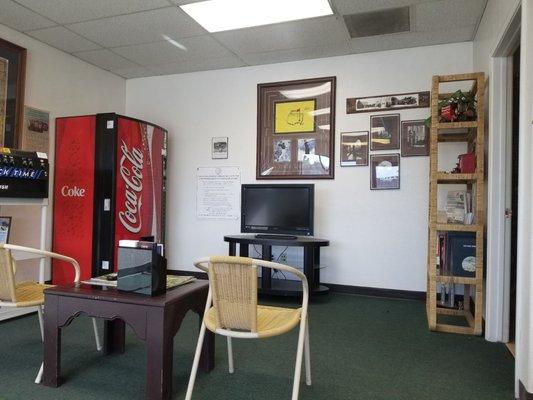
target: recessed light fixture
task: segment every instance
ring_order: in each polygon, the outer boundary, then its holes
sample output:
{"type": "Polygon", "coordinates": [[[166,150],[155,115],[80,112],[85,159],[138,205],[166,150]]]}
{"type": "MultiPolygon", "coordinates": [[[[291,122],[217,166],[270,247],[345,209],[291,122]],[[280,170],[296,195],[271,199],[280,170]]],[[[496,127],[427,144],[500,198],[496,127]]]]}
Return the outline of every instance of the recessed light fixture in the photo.
{"type": "Polygon", "coordinates": [[[209,32],[217,32],[277,23],[329,15],[334,14],[328,0],[209,0],[179,6],[183,10],[209,32]]]}

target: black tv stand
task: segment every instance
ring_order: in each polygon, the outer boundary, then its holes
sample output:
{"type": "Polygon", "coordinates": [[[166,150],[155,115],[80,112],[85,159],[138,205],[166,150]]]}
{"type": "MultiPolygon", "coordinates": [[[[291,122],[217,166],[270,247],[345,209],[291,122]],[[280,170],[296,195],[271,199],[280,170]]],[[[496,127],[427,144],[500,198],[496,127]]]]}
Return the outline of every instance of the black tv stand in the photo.
{"type": "MultiPolygon", "coordinates": [[[[262,235],[240,235],[224,236],[224,241],[229,243],[229,256],[235,256],[237,252],[237,242],[239,245],[239,255],[243,257],[249,257],[249,245],[260,245],[262,248],[262,260],[272,261],[272,246],[303,247],[303,271],[308,281],[310,296],[328,293],[330,288],[320,284],[320,247],[329,246],[329,241],[327,240],[304,236],[294,238],[286,239],[281,235],[268,235],[265,237],[262,235]]],[[[302,296],[302,286],[300,281],[296,281],[285,279],[276,279],[272,278],[271,269],[266,268],[262,268],[261,276],[258,280],[259,293],[267,295],[298,296],[302,296]]]]}
{"type": "Polygon", "coordinates": [[[256,234],[255,237],[259,239],[271,239],[290,240],[297,240],[298,237],[293,235],[271,234],[256,234]]]}

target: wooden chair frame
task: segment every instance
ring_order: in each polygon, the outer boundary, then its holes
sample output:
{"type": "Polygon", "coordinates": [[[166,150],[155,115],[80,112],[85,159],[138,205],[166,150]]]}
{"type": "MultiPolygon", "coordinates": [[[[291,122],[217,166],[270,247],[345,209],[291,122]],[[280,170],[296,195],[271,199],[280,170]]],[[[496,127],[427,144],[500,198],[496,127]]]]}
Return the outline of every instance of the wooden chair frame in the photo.
{"type": "MultiPolygon", "coordinates": [[[[75,272],[74,284],[79,284],[80,278],[80,267],[78,262],[73,258],[56,253],[34,248],[10,244],[0,244],[0,249],[4,249],[10,251],[18,251],[38,255],[45,257],[62,260],[71,264],[75,272]]],[[[44,343],[43,317],[44,305],[44,299],[43,304],[37,305],[37,310],[41,335],[41,339],[44,343]]],[[[102,347],[95,318],[92,318],[93,330],[94,332],[97,350],[100,351],[102,347]]],[[[18,305],[17,302],[9,302],[0,300],[0,307],[28,307],[18,305]]],[[[34,383],[40,383],[41,381],[43,370],[43,365],[42,363],[40,369],[34,383]]],[[[13,267],[14,269],[14,262],[13,267]]]]}
{"type": "MultiPolygon", "coordinates": [[[[273,262],[257,259],[252,259],[252,266],[257,267],[264,267],[278,270],[290,273],[296,276],[301,280],[303,293],[298,342],[292,394],[292,400],[298,400],[301,374],[302,359],[305,354],[306,383],[309,387],[311,384],[311,373],[308,318],[308,307],[309,295],[308,284],[306,276],[299,270],[289,266],[273,262]]],[[[200,358],[206,328],[205,317],[212,306],[213,300],[211,281],[204,314],[204,319],[201,326],[194,359],[186,395],[186,400],[191,400],[193,390],[200,358]]],[[[258,334],[254,332],[233,331],[228,329],[218,328],[214,332],[227,337],[228,357],[229,372],[233,374],[234,370],[232,344],[232,338],[249,339],[255,339],[259,338],[258,334]]],[[[212,257],[207,257],[195,261],[194,265],[201,270],[209,274],[209,264],[212,257]]],[[[227,257],[229,260],[233,257],[227,257]]]]}

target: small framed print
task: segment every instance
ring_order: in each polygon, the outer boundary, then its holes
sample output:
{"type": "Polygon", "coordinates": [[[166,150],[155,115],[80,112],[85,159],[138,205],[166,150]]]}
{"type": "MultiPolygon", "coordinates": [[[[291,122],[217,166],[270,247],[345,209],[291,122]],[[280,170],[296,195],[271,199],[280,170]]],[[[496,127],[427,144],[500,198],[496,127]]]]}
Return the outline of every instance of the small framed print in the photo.
{"type": "Polygon", "coordinates": [[[370,174],[370,190],[383,190],[400,189],[400,154],[395,153],[393,154],[374,154],[370,155],[370,165],[371,169],[370,174]]]}
{"type": "Polygon", "coordinates": [[[371,146],[370,148],[372,151],[400,149],[400,114],[384,114],[382,115],[374,115],[370,117],[371,135],[371,146]]]}
{"type": "Polygon", "coordinates": [[[342,166],[368,166],[369,147],[368,145],[369,137],[369,131],[358,131],[356,132],[345,132],[341,133],[340,164],[342,166]]]}
{"type": "Polygon", "coordinates": [[[422,156],[429,156],[429,129],[423,120],[401,121],[401,157],[422,156]]]}
{"type": "Polygon", "coordinates": [[[5,216],[0,216],[0,244],[7,244],[9,240],[10,229],[11,225],[11,217],[5,216]]]}
{"type": "Polygon", "coordinates": [[[227,159],[228,157],[228,137],[213,137],[212,140],[212,159],[227,159]]]}

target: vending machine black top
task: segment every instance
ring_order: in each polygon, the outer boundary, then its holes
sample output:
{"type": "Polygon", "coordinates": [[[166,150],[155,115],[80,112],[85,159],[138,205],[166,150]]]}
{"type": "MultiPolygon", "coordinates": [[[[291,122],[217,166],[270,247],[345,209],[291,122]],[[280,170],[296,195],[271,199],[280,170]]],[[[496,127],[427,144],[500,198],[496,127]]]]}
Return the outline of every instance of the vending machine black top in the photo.
{"type": "Polygon", "coordinates": [[[49,164],[46,153],[25,151],[7,148],[0,148],[0,197],[31,198],[48,198],[48,191],[49,164]]]}

